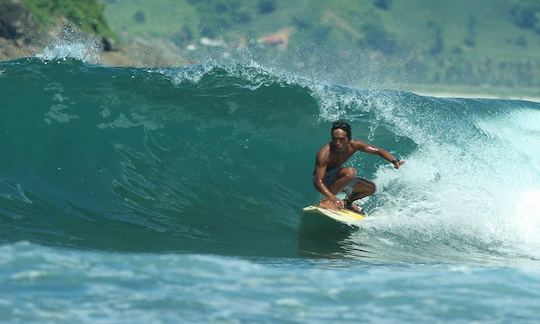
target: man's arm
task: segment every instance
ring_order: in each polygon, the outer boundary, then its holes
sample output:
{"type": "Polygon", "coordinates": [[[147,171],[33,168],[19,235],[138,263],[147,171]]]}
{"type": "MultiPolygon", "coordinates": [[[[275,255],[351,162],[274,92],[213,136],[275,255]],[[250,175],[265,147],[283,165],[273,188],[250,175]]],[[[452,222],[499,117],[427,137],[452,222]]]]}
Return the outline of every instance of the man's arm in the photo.
{"type": "Polygon", "coordinates": [[[378,147],[372,146],[359,140],[353,140],[352,143],[353,148],[359,151],[365,152],[371,154],[378,155],[394,165],[394,168],[399,169],[399,167],[406,162],[397,159],[390,153],[386,150],[378,147]]]}
{"type": "Polygon", "coordinates": [[[323,147],[317,154],[316,159],[315,170],[315,174],[313,178],[313,183],[316,190],[323,194],[327,200],[331,201],[336,207],[341,209],[344,208],[343,202],[336,197],[328,188],[323,182],[326,172],[326,168],[329,154],[329,150],[327,147],[323,147]]]}

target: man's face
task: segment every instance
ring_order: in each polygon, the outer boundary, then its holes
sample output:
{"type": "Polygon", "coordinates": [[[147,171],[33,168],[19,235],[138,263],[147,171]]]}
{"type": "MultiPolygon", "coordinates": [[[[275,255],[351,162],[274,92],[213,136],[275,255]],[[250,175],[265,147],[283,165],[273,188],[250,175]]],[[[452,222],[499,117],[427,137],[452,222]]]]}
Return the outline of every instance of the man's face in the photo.
{"type": "Polygon", "coordinates": [[[336,129],[332,131],[331,138],[331,144],[334,149],[341,152],[347,150],[349,142],[349,140],[345,131],[341,129],[336,129]]]}

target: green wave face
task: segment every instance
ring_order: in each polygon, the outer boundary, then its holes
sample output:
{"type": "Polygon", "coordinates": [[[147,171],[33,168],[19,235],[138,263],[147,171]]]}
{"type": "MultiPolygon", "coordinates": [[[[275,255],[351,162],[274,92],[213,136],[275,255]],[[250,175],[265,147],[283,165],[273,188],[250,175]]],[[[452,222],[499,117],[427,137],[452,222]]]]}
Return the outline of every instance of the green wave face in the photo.
{"type": "Polygon", "coordinates": [[[1,116],[0,203],[0,237],[4,243],[24,240],[50,245],[103,250],[212,253],[235,255],[294,257],[314,254],[360,256],[372,253],[384,258],[397,259],[443,257],[468,258],[472,255],[499,257],[509,245],[513,253],[531,254],[520,246],[539,244],[522,224],[536,219],[528,207],[519,212],[518,207],[535,201],[539,180],[538,141],[540,113],[536,104],[516,101],[438,99],[391,91],[369,91],[318,83],[247,66],[196,66],[174,69],[148,69],[97,67],[73,60],[53,61],[28,59],[0,63],[1,116]],[[376,181],[379,193],[364,202],[372,217],[360,225],[360,231],[335,231],[326,227],[310,233],[301,229],[301,208],[319,199],[310,182],[316,152],[329,138],[329,122],[339,118],[351,121],[354,137],[385,148],[408,162],[402,170],[392,170],[381,158],[358,154],[348,163],[358,169],[361,176],[376,181]]]}

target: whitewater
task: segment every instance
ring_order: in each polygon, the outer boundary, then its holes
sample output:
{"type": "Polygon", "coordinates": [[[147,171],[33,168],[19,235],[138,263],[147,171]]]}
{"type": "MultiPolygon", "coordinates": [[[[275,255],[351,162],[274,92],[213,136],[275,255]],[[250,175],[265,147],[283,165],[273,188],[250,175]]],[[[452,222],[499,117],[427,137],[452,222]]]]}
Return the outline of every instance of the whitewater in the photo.
{"type": "Polygon", "coordinates": [[[396,90],[367,90],[284,74],[255,64],[212,64],[173,68],[130,68],[108,67],[74,58],[41,56],[0,63],[0,158],[0,320],[15,322],[131,321],[250,322],[331,322],[536,321],[540,295],[540,184],[540,104],[526,101],[427,97],[396,90]],[[357,154],[348,163],[377,185],[377,193],[361,202],[370,216],[353,227],[305,227],[301,208],[320,199],[310,182],[316,152],[329,138],[330,122],[341,118],[352,123],[353,137],[387,149],[407,163],[398,171],[376,156],[357,154]]]}

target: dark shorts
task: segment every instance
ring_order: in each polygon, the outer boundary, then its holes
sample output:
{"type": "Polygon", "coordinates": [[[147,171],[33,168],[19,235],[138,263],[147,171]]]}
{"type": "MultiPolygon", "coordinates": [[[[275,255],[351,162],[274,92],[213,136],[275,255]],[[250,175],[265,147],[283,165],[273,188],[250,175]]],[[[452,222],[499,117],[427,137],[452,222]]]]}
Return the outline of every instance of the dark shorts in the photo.
{"type": "MultiPolygon", "coordinates": [[[[342,170],[341,166],[340,168],[331,169],[326,171],[325,177],[323,179],[323,183],[329,188],[332,184],[336,182],[338,178],[338,173],[342,170]]],[[[345,192],[347,196],[351,194],[353,191],[355,186],[359,179],[355,178],[348,183],[342,191],[343,192],[345,192]]]]}

